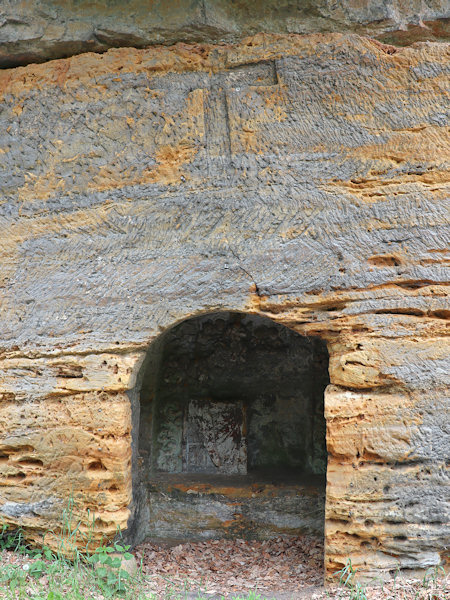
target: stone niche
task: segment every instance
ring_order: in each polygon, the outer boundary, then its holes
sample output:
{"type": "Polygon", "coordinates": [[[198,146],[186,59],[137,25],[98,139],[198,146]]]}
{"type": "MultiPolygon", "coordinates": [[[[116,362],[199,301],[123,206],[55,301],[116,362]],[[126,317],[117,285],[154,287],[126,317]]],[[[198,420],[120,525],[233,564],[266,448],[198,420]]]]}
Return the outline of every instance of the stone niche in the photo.
{"type": "Polygon", "coordinates": [[[323,536],[326,462],[324,403],[324,391],[329,381],[327,344],[317,338],[306,338],[264,317],[230,312],[222,312],[189,319],[172,328],[157,341],[144,370],[140,400],[139,452],[139,479],[150,517],[137,519],[138,537],[189,539],[217,538],[234,536],[265,539],[284,533],[297,534],[305,531],[323,536]]]}

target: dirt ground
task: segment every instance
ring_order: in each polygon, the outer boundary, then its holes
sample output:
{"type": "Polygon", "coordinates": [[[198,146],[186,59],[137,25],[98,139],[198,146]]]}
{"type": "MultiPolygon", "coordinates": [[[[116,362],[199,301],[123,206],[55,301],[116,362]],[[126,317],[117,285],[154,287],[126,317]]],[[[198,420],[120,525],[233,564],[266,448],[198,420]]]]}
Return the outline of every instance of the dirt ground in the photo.
{"type": "MultiPolygon", "coordinates": [[[[430,571],[424,580],[405,580],[400,578],[387,584],[350,590],[337,586],[325,589],[323,585],[323,544],[315,538],[303,536],[264,541],[222,540],[177,544],[157,544],[148,542],[137,547],[134,552],[138,565],[142,566],[142,576],[138,575],[139,582],[136,597],[154,600],[191,600],[206,599],[216,600],[224,598],[231,600],[430,600],[450,600],[450,579],[441,577],[436,578],[436,573],[430,571]]],[[[22,553],[4,550],[0,552],[0,580],[5,589],[0,586],[0,598],[18,598],[17,591],[8,591],[6,574],[11,566],[22,571],[30,569],[35,559],[22,553]]],[[[39,579],[27,578],[25,584],[29,590],[28,598],[48,598],[49,582],[48,571],[39,579]]],[[[59,574],[61,580],[58,589],[64,598],[79,598],[79,595],[71,595],[73,572],[59,574]]],[[[86,581],[84,599],[104,600],[105,596],[86,581]]],[[[46,561],[51,568],[51,561],[46,561]]],[[[70,564],[65,569],[71,569],[70,564]]]]}

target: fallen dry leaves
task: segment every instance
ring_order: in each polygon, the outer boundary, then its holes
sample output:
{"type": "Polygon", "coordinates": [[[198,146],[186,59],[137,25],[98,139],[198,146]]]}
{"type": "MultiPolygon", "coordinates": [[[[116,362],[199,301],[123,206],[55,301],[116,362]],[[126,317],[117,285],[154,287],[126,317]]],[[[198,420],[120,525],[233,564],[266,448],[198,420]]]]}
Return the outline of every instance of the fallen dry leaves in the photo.
{"type": "Polygon", "coordinates": [[[266,541],[218,540],[182,544],[172,547],[167,547],[147,542],[138,547],[135,553],[138,560],[143,559],[143,569],[146,576],[155,583],[155,591],[162,593],[170,583],[180,585],[195,583],[210,593],[224,593],[243,592],[257,588],[260,593],[274,590],[295,591],[310,586],[322,585],[323,579],[323,543],[317,539],[309,536],[280,538],[266,541]]]}
{"type": "MultiPolygon", "coordinates": [[[[246,597],[250,590],[256,590],[264,598],[280,600],[348,600],[355,597],[350,590],[339,587],[323,589],[323,542],[310,536],[277,538],[269,541],[219,540],[182,544],[170,547],[148,542],[139,546],[135,552],[138,561],[142,559],[143,570],[151,590],[157,598],[163,599],[171,589],[185,589],[203,591],[202,597],[219,598],[246,597]]],[[[450,600],[447,579],[434,580],[431,576],[425,586],[422,580],[398,579],[382,586],[369,586],[363,589],[367,600],[450,600]]],[[[197,598],[196,592],[182,597],[197,598]]]]}

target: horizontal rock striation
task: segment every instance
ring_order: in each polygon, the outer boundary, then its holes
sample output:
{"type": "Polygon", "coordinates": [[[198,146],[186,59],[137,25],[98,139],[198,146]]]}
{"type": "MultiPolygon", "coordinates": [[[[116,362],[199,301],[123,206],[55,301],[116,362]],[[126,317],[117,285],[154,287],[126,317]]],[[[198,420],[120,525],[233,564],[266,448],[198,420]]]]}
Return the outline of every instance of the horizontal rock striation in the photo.
{"type": "Polygon", "coordinates": [[[144,47],[157,43],[173,44],[177,42],[229,43],[259,32],[308,34],[320,32],[351,32],[378,38],[382,42],[407,45],[417,41],[434,40],[448,41],[450,37],[450,11],[446,0],[365,0],[358,2],[350,0],[305,0],[301,2],[290,0],[258,0],[252,3],[223,0],[185,0],[174,2],[163,0],[147,2],[132,0],[123,5],[116,2],[33,0],[3,0],[0,10],[0,67],[9,67],[60,58],[91,51],[103,52],[112,47],[144,47]]]}
{"type": "Polygon", "coordinates": [[[362,574],[388,576],[399,567],[412,572],[443,563],[449,539],[448,432],[448,158],[448,45],[427,42],[399,50],[356,36],[334,34],[306,36],[255,36],[235,46],[192,45],[114,50],[0,72],[0,159],[0,300],[0,519],[25,526],[28,538],[39,540],[46,529],[58,530],[62,508],[72,496],[85,533],[92,529],[98,539],[128,525],[131,532],[140,500],[136,485],[138,400],[144,361],[152,359],[152,344],[163,330],[192,316],[215,311],[233,310],[266,316],[307,336],[318,336],[328,341],[330,385],[325,393],[328,457],[325,534],[327,575],[341,567],[349,556],[362,574]]]}

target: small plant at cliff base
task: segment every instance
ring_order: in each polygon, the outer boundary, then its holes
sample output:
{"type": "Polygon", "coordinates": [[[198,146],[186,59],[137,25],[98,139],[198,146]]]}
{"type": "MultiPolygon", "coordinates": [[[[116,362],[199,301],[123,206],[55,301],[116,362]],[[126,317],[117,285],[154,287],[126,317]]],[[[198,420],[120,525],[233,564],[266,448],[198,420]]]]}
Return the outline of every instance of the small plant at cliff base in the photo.
{"type": "MultiPolygon", "coordinates": [[[[72,497],[63,516],[63,529],[60,537],[59,554],[69,551],[73,556],[73,565],[82,570],[87,566],[94,567],[90,574],[105,598],[133,596],[133,592],[130,588],[130,583],[136,583],[127,571],[122,568],[123,561],[127,561],[134,558],[132,554],[128,552],[131,546],[124,546],[116,542],[110,544],[98,546],[93,551],[90,549],[93,545],[95,525],[95,514],[91,515],[89,510],[86,518],[90,526],[87,536],[80,531],[81,522],[74,519],[74,510],[75,504],[72,497]],[[77,540],[81,537],[85,545],[84,552],[79,552],[77,540]]],[[[116,538],[121,538],[121,533],[118,529],[116,538]]]]}
{"type": "Polygon", "coordinates": [[[0,523],[0,552],[14,552],[17,559],[5,567],[0,563],[0,598],[27,600],[83,600],[87,598],[112,598],[121,597],[135,600],[142,597],[139,588],[142,582],[138,576],[134,578],[121,568],[122,561],[134,558],[128,551],[130,546],[123,546],[118,543],[101,546],[92,551],[95,516],[87,515],[90,526],[87,535],[81,531],[81,522],[74,518],[75,501],[71,498],[62,513],[61,528],[58,533],[49,530],[44,537],[44,544],[46,539],[52,538],[53,551],[46,545],[39,549],[34,549],[25,544],[22,530],[10,530],[8,525],[0,523]],[[78,549],[79,545],[85,545],[85,553],[78,549]]]}
{"type": "Polygon", "coordinates": [[[21,551],[25,550],[23,534],[21,529],[12,529],[6,524],[2,522],[0,529],[0,551],[4,550],[21,551]]]}
{"type": "MultiPolygon", "coordinates": [[[[441,566],[434,566],[436,567],[431,567],[426,571],[422,581],[422,585],[424,589],[429,590],[429,592],[427,596],[428,600],[445,600],[439,597],[435,591],[439,577],[445,577],[446,574],[444,568],[441,566]]],[[[416,597],[419,597],[417,592],[416,597]]]]}
{"type": "Polygon", "coordinates": [[[355,576],[356,572],[352,565],[350,557],[343,568],[336,574],[339,578],[339,583],[349,590],[350,592],[349,600],[367,600],[366,592],[359,582],[355,582],[355,576]]]}
{"type": "Polygon", "coordinates": [[[133,559],[133,555],[128,552],[130,546],[123,546],[115,542],[113,546],[102,546],[96,549],[93,555],[87,557],[88,563],[94,565],[99,578],[99,584],[101,589],[108,594],[121,593],[126,592],[127,586],[127,582],[130,578],[129,573],[121,568],[123,560],[128,560],[133,559]]]}
{"type": "Polygon", "coordinates": [[[445,569],[441,566],[435,566],[429,568],[426,572],[423,578],[422,583],[423,587],[427,590],[430,586],[430,584],[436,585],[437,580],[441,577],[445,577],[445,569]]]}

